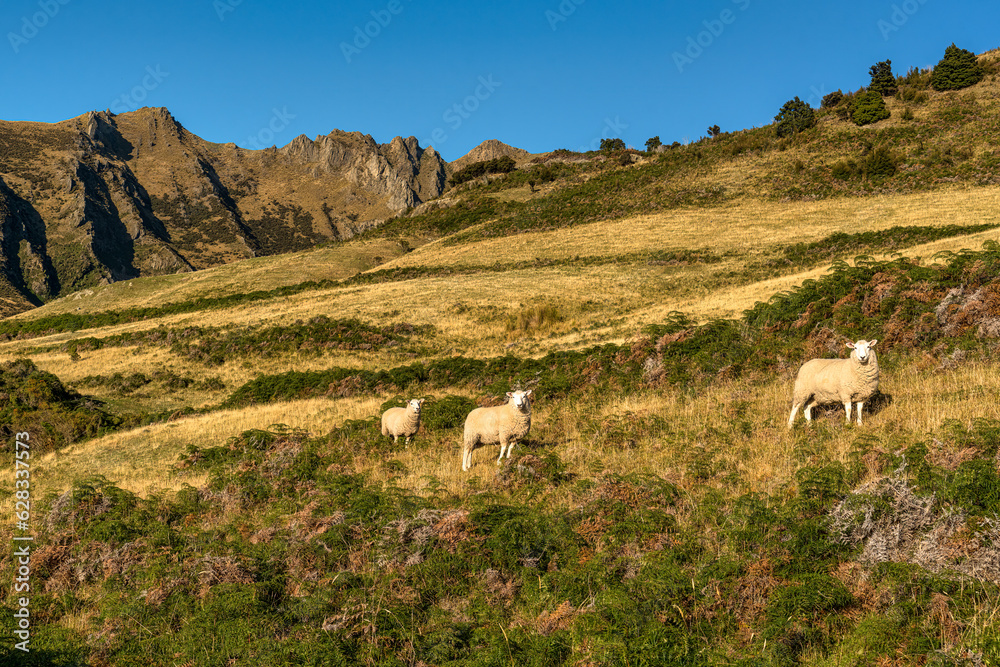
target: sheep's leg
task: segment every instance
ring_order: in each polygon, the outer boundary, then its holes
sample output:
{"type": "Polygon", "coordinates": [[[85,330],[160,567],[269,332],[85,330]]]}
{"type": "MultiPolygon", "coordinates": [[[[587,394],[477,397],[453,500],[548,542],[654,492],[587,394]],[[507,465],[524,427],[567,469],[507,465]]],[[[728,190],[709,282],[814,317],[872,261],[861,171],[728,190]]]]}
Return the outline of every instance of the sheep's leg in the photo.
{"type": "Polygon", "coordinates": [[[860,425],[862,424],[862,411],[864,403],[863,401],[859,401],[857,405],[857,424],[860,425]]]}
{"type": "Polygon", "coordinates": [[[852,402],[849,400],[844,403],[846,414],[846,423],[850,425],[851,418],[852,406],[852,402]]]}
{"type": "Polygon", "coordinates": [[[467,447],[463,447],[462,466],[462,471],[467,471],[470,466],[471,462],[471,451],[467,447]]]}
{"type": "Polygon", "coordinates": [[[514,445],[517,441],[512,441],[508,444],[507,451],[507,458],[509,459],[511,455],[514,445]]]}
{"type": "Polygon", "coordinates": [[[500,454],[496,463],[500,465],[504,457],[504,453],[507,448],[511,446],[506,441],[501,440],[500,454]]]}
{"type": "Polygon", "coordinates": [[[818,404],[810,398],[806,404],[804,408],[804,415],[807,423],[811,423],[812,419],[811,412],[813,407],[814,407],[818,404]]]}
{"type": "Polygon", "coordinates": [[[789,429],[793,428],[793,423],[796,415],[798,411],[802,404],[800,403],[795,403],[792,407],[791,413],[788,422],[788,427],[789,429]]]}
{"type": "Polygon", "coordinates": [[[406,436],[405,439],[404,443],[405,445],[409,445],[410,444],[411,438],[410,436],[406,436]]]}

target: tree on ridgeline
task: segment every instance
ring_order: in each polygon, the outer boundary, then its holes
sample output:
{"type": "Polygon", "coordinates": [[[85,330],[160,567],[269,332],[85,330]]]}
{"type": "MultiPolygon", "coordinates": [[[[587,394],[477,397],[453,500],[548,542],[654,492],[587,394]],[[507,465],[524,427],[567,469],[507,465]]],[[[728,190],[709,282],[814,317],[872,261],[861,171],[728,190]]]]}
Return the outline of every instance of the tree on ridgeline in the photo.
{"type": "Polygon", "coordinates": [[[839,89],[824,96],[821,101],[821,108],[826,109],[835,108],[844,98],[844,93],[839,89]]]}
{"type": "Polygon", "coordinates": [[[658,147],[662,144],[660,137],[657,135],[648,139],[645,144],[647,152],[652,152],[658,147]]]}
{"type": "Polygon", "coordinates": [[[784,137],[792,135],[814,126],[816,122],[815,113],[809,104],[801,100],[797,96],[784,104],[774,119],[776,123],[776,130],[778,137],[784,137]]]}
{"type": "Polygon", "coordinates": [[[605,138],[600,140],[600,152],[611,152],[621,150],[625,150],[626,148],[625,142],[619,138],[605,138]]]}
{"type": "Polygon", "coordinates": [[[934,68],[931,78],[931,86],[938,91],[958,90],[975,84],[982,80],[985,73],[975,54],[967,50],[959,48],[953,43],[945,51],[944,57],[934,68]]]}
{"type": "Polygon", "coordinates": [[[508,156],[472,163],[460,170],[455,172],[449,180],[452,185],[457,185],[484,175],[491,174],[495,174],[508,173],[516,169],[516,163],[514,159],[508,156]]]}
{"type": "Polygon", "coordinates": [[[892,96],[896,94],[897,90],[896,79],[892,72],[891,64],[891,60],[885,60],[877,63],[870,68],[871,81],[869,86],[869,90],[873,90],[884,96],[892,96]]]}
{"type": "Polygon", "coordinates": [[[717,137],[721,132],[720,126],[716,124],[717,125],[710,126],[707,131],[709,136],[713,138],[717,137]]]}

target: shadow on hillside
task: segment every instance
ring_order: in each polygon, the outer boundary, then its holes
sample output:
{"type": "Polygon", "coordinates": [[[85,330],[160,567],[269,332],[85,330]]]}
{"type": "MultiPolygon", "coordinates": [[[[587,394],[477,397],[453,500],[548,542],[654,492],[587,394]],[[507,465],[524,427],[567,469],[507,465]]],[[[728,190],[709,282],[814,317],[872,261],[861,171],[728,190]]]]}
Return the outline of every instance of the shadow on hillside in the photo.
{"type": "MultiPolygon", "coordinates": [[[[873,418],[893,404],[894,400],[891,394],[878,391],[873,397],[864,403],[863,412],[863,421],[873,418]]],[[[834,425],[842,425],[845,421],[845,410],[843,404],[830,404],[814,407],[813,412],[813,420],[824,419],[834,425]]],[[[856,404],[852,409],[851,421],[856,424],[856,404]]]]}

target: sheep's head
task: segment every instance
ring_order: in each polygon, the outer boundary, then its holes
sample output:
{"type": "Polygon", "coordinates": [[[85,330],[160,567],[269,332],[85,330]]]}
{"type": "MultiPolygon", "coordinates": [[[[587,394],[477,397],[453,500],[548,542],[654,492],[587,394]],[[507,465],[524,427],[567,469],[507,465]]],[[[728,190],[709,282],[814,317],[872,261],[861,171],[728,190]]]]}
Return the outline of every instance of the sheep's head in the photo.
{"type": "Polygon", "coordinates": [[[425,399],[413,399],[408,402],[408,410],[419,417],[422,405],[425,399]]]}
{"type": "Polygon", "coordinates": [[[507,392],[507,397],[517,409],[524,411],[530,408],[530,402],[529,398],[532,394],[532,390],[524,391],[518,390],[513,392],[507,392]]]}
{"type": "Polygon", "coordinates": [[[845,346],[853,350],[852,356],[856,357],[860,363],[867,364],[873,357],[873,349],[877,343],[877,340],[865,341],[867,340],[860,340],[853,343],[849,342],[845,346]]]}

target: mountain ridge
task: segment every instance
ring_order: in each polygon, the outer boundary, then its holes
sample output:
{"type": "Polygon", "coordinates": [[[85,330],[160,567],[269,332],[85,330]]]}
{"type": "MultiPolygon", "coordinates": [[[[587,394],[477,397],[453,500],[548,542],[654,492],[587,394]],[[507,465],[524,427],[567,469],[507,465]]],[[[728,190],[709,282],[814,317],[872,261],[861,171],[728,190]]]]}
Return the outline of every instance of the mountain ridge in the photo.
{"type": "Polygon", "coordinates": [[[423,148],[413,136],[379,144],[368,134],[335,130],[311,140],[302,134],[283,147],[254,150],[209,142],[188,131],[167,109],[146,107],[130,112],[92,111],[60,122],[0,121],[0,313],[15,313],[76,290],[135,277],[196,270],[248,257],[305,249],[330,240],[343,240],[442,193],[451,168],[433,147],[423,148]]]}

